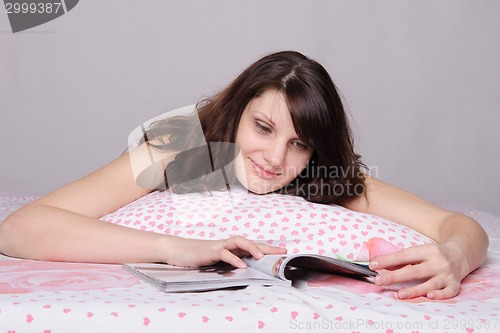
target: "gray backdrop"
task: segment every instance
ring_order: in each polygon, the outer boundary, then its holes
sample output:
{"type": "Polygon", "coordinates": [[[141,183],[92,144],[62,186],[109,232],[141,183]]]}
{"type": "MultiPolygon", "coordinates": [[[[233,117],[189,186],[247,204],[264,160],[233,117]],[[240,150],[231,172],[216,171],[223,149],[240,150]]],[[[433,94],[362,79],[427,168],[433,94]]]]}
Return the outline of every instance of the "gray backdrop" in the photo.
{"type": "Polygon", "coordinates": [[[329,71],[341,92],[351,116],[358,150],[379,178],[439,203],[453,202],[500,214],[500,1],[334,1],[330,0],[300,1],[281,0],[273,1],[254,0],[166,1],[85,0],[60,18],[24,32],[12,34],[6,13],[0,11],[0,175],[0,190],[42,194],[90,172],[116,157],[125,149],[129,132],[143,121],[168,110],[192,103],[219,90],[245,67],[264,54],[283,49],[296,49],[321,62],[329,71]]]}

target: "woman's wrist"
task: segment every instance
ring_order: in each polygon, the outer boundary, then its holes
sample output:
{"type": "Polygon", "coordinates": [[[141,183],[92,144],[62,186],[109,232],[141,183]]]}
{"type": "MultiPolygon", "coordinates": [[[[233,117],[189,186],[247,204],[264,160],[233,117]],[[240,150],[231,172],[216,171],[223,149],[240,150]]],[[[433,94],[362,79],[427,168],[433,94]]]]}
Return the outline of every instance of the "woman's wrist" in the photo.
{"type": "Polygon", "coordinates": [[[472,270],[471,265],[468,254],[466,252],[466,247],[461,242],[454,240],[450,240],[440,245],[447,248],[448,258],[448,262],[457,270],[456,275],[457,273],[460,281],[467,276],[472,270]]]}
{"type": "Polygon", "coordinates": [[[154,242],[153,255],[153,262],[157,262],[168,263],[170,262],[169,258],[175,257],[174,249],[176,248],[175,244],[178,237],[169,235],[162,235],[154,242]]]}

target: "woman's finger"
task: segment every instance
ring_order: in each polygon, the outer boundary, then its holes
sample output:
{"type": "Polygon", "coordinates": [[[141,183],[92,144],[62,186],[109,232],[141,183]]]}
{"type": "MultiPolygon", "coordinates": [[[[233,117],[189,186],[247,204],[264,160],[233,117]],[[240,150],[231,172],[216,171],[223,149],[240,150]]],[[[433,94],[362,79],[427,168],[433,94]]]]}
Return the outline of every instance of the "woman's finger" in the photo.
{"type": "Polygon", "coordinates": [[[397,293],[397,297],[400,299],[404,299],[413,298],[421,296],[425,296],[429,298],[436,299],[444,299],[453,297],[459,293],[460,287],[460,283],[455,283],[447,284],[442,278],[438,277],[434,277],[420,284],[410,287],[401,289],[397,293]]]}
{"type": "Polygon", "coordinates": [[[457,296],[460,291],[460,283],[454,283],[456,284],[451,284],[440,290],[432,290],[427,293],[427,297],[431,299],[434,299],[439,300],[451,298],[457,296]]]}
{"type": "Polygon", "coordinates": [[[264,254],[257,245],[256,243],[241,236],[233,236],[223,241],[223,248],[232,252],[237,255],[250,254],[257,259],[260,259],[264,254]]]}
{"type": "Polygon", "coordinates": [[[260,243],[256,243],[257,245],[263,253],[268,254],[285,254],[287,253],[287,249],[286,248],[278,247],[260,243]]]}
{"type": "Polygon", "coordinates": [[[369,266],[372,270],[388,269],[399,266],[404,266],[410,263],[415,263],[415,254],[412,254],[412,248],[409,248],[392,253],[380,256],[375,257],[374,259],[370,261],[369,266]]]}
{"type": "Polygon", "coordinates": [[[235,267],[240,268],[246,268],[247,266],[245,262],[238,256],[234,254],[230,251],[227,249],[221,249],[219,253],[219,259],[235,267]]]}
{"type": "Polygon", "coordinates": [[[379,274],[375,278],[375,284],[380,285],[388,285],[401,282],[414,281],[422,280],[430,278],[440,273],[440,272],[433,269],[432,265],[425,263],[420,264],[409,265],[393,270],[385,270],[379,271],[379,274]]]}
{"type": "Polygon", "coordinates": [[[254,242],[248,239],[241,236],[233,236],[223,241],[223,248],[233,252],[237,255],[244,255],[251,254],[254,258],[259,259],[265,254],[282,254],[286,253],[286,249],[268,245],[254,242]]]}
{"type": "Polygon", "coordinates": [[[389,269],[397,267],[403,267],[409,264],[414,264],[419,263],[433,257],[437,255],[436,251],[437,249],[436,245],[427,244],[408,248],[388,254],[383,255],[375,257],[374,259],[370,261],[369,266],[371,270],[389,269]]]}

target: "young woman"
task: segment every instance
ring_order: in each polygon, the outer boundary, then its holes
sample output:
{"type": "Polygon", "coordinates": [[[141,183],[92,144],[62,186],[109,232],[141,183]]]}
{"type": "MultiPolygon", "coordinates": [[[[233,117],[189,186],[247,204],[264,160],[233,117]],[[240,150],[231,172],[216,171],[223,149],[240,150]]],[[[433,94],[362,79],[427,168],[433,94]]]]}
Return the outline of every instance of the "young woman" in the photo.
{"type": "Polygon", "coordinates": [[[442,209],[414,195],[384,183],[364,173],[359,157],[355,154],[346,115],[334,84],[325,69],[318,63],[297,52],[286,51],[268,55],[248,67],[223,91],[198,105],[195,113],[204,134],[201,139],[193,135],[188,152],[162,159],[169,162],[162,167],[163,182],[152,182],[146,188],[135,170],[134,159],[129,155],[144,149],[168,156],[186,141],[180,133],[196,132],[189,117],[177,117],[175,121],[157,122],[146,131],[141,145],[93,173],[37,200],[11,215],[0,226],[0,251],[9,256],[49,260],[96,262],[164,262],[176,265],[199,266],[222,260],[239,267],[245,267],[239,256],[250,254],[258,258],[267,253],[285,253],[284,249],[257,244],[237,235],[224,241],[193,240],[141,231],[103,222],[99,218],[162,186],[178,192],[225,190],[232,175],[225,175],[222,182],[213,178],[209,170],[197,166],[208,157],[196,149],[200,142],[234,143],[239,150],[235,159],[232,144],[213,151],[209,168],[220,169],[231,164],[235,179],[250,191],[259,194],[274,192],[301,196],[312,202],[327,204],[340,204],[350,209],[384,217],[414,229],[434,239],[437,243],[418,246],[375,258],[370,264],[371,269],[384,270],[375,280],[378,285],[414,280],[420,282],[397,293],[401,299],[425,296],[435,299],[451,298],[459,292],[461,280],[484,261],[488,245],[488,237],[480,226],[471,218],[442,209]],[[313,172],[315,169],[340,170],[337,174],[313,172]],[[186,182],[204,175],[202,182],[186,182]]]}

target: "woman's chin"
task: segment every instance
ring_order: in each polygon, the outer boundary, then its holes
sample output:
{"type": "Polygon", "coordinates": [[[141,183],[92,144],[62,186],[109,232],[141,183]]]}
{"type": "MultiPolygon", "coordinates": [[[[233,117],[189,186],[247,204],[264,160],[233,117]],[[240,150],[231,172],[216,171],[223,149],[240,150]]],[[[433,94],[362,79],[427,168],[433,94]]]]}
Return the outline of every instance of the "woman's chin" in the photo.
{"type": "Polygon", "coordinates": [[[255,190],[247,188],[247,190],[251,193],[261,195],[267,194],[272,192],[273,191],[262,190],[258,189],[260,190],[255,190]]]}
{"type": "Polygon", "coordinates": [[[243,185],[248,191],[253,193],[263,195],[261,194],[266,194],[274,192],[280,189],[282,187],[278,185],[264,184],[246,184],[244,185],[243,185]]]}
{"type": "Polygon", "coordinates": [[[281,189],[283,185],[276,183],[257,177],[250,175],[239,175],[237,172],[236,177],[241,186],[242,186],[252,193],[261,195],[271,193],[281,189]]]}

